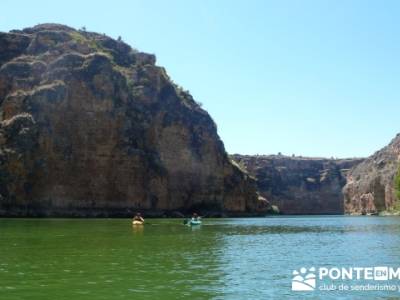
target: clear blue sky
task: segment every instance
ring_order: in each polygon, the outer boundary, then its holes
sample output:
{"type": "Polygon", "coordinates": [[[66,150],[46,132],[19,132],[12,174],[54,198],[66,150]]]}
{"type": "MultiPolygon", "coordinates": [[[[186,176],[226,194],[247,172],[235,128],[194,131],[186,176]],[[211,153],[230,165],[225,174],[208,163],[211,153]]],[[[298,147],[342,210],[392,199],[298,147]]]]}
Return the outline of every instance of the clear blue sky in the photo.
{"type": "Polygon", "coordinates": [[[201,101],[218,125],[218,130],[228,152],[248,154],[293,153],[306,156],[334,156],[338,157],[367,156],[385,145],[399,132],[400,96],[400,1],[368,0],[263,1],[203,0],[82,1],[45,1],[41,0],[29,1],[1,0],[0,30],[5,31],[27,27],[40,23],[55,22],[77,27],[86,26],[87,30],[100,32],[115,37],[122,36],[123,40],[140,50],[157,54],[158,65],[164,65],[173,80],[191,92],[197,101],[201,101]]]}

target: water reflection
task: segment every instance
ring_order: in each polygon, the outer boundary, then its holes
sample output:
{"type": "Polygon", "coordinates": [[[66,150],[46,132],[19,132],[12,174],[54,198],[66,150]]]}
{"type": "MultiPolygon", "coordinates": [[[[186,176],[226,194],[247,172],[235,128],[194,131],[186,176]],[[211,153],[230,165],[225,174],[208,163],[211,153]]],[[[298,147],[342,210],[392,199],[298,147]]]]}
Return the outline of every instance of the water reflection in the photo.
{"type": "Polygon", "coordinates": [[[144,228],[145,225],[133,225],[132,223],[132,230],[134,234],[143,234],[144,228]]]}
{"type": "Polygon", "coordinates": [[[188,226],[192,231],[196,231],[201,230],[201,226],[197,226],[199,225],[195,226],[188,226]]]}

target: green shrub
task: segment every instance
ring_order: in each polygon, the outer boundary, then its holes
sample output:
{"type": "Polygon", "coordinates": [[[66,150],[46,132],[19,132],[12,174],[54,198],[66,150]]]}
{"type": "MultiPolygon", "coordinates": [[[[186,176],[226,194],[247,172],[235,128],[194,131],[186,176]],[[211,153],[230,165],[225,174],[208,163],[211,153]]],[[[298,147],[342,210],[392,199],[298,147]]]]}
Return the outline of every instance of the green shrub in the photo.
{"type": "Polygon", "coordinates": [[[400,200],[400,167],[399,165],[398,170],[396,174],[394,179],[394,183],[395,193],[398,200],[400,200]]]}

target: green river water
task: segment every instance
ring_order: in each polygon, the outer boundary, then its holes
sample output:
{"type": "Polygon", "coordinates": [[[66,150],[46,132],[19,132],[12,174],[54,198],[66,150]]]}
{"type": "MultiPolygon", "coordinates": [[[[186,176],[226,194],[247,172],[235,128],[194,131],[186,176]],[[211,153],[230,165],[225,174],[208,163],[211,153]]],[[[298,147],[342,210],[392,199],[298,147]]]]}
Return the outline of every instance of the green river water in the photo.
{"type": "MultiPolygon", "coordinates": [[[[323,283],[329,284],[333,281],[317,280],[316,291],[298,292],[291,290],[292,271],[304,267],[368,267],[381,266],[400,267],[400,217],[391,217],[314,216],[316,217],[275,217],[244,219],[204,219],[201,227],[185,227],[180,219],[149,219],[144,227],[132,227],[129,219],[0,219],[0,299],[200,299],[400,299],[400,291],[327,291],[320,288],[323,283]]],[[[346,280],[346,284],[377,283],[373,281],[346,280]]],[[[389,282],[397,285],[400,280],[396,279],[389,282]]]]}

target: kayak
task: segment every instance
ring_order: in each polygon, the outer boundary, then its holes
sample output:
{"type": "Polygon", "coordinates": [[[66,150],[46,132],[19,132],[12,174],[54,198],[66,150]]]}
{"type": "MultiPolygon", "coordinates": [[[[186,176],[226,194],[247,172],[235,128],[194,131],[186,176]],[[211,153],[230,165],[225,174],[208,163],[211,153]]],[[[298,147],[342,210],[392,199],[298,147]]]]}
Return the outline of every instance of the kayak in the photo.
{"type": "Polygon", "coordinates": [[[143,225],[143,222],[135,220],[131,223],[134,225],[143,225]]]}
{"type": "Polygon", "coordinates": [[[190,226],[201,225],[202,223],[202,221],[200,220],[185,219],[183,222],[184,225],[190,226]]]}
{"type": "Polygon", "coordinates": [[[197,221],[193,220],[192,219],[189,223],[189,225],[193,226],[196,225],[201,225],[202,223],[202,221],[198,220],[197,221]]]}

